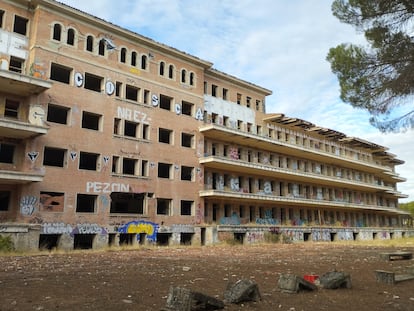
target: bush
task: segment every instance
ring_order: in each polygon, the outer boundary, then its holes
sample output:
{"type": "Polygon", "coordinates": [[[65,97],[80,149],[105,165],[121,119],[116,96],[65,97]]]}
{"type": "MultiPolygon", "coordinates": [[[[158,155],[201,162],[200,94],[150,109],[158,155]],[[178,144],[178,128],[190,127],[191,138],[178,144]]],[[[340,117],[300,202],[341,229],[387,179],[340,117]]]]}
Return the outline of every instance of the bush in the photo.
{"type": "Polygon", "coordinates": [[[0,235],[0,252],[9,252],[14,250],[14,245],[12,240],[10,236],[4,236],[0,235]]]}
{"type": "Polygon", "coordinates": [[[264,234],[264,238],[265,242],[270,243],[279,243],[280,241],[281,234],[280,233],[270,232],[265,232],[264,234]]]}

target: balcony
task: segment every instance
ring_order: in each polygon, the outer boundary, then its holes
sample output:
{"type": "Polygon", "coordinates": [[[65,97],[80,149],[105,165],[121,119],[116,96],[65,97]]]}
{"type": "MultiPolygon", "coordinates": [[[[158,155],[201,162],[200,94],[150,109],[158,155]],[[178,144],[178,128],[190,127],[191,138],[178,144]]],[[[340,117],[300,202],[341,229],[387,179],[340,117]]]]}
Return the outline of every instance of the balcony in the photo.
{"type": "Polygon", "coordinates": [[[285,196],[278,196],[270,194],[258,193],[250,193],[230,191],[211,189],[206,190],[201,190],[199,193],[201,198],[210,199],[214,199],[221,200],[226,199],[235,202],[239,201],[245,203],[256,203],[260,204],[265,203],[281,203],[284,207],[293,206],[304,208],[318,208],[322,207],[331,208],[341,208],[348,211],[361,211],[370,210],[379,212],[383,212],[400,215],[409,215],[409,213],[405,211],[396,209],[396,208],[373,205],[366,205],[343,201],[339,201],[311,199],[301,197],[285,196]]]}
{"type": "Polygon", "coordinates": [[[43,181],[44,173],[30,173],[28,172],[16,171],[0,170],[0,184],[23,184],[33,182],[38,182],[43,181]]]}
{"type": "Polygon", "coordinates": [[[238,160],[234,160],[229,158],[216,156],[206,156],[208,157],[201,158],[199,162],[207,168],[210,168],[220,170],[225,170],[247,175],[252,175],[267,176],[273,178],[282,178],[285,180],[295,182],[305,182],[314,183],[325,186],[346,188],[352,190],[361,190],[371,192],[383,191],[389,193],[395,190],[391,187],[369,183],[337,177],[328,176],[314,173],[266,165],[259,163],[255,163],[238,160]]]}
{"type": "Polygon", "coordinates": [[[46,90],[51,88],[52,82],[41,79],[36,78],[22,74],[17,72],[5,70],[0,70],[0,89],[2,92],[22,97],[25,97],[38,94],[46,90]]]}
{"type": "Polygon", "coordinates": [[[365,161],[328,152],[322,150],[307,148],[306,146],[278,140],[273,138],[242,131],[237,129],[215,124],[208,124],[201,127],[200,131],[204,136],[206,138],[228,142],[243,146],[247,146],[251,148],[289,155],[293,157],[304,158],[310,160],[318,161],[333,164],[331,165],[345,166],[354,169],[372,173],[383,174],[389,178],[395,174],[390,167],[376,164],[375,162],[365,161]]]}
{"type": "Polygon", "coordinates": [[[40,126],[12,119],[6,118],[0,118],[0,132],[2,137],[5,137],[17,139],[25,139],[39,135],[47,134],[48,128],[46,127],[40,126]]]}

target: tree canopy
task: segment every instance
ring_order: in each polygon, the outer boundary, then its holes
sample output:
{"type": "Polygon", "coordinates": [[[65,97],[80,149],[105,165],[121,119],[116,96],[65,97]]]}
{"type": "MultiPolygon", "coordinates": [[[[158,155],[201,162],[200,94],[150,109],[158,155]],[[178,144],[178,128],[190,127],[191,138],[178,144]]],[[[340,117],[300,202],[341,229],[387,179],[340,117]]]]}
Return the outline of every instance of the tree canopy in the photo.
{"type": "Polygon", "coordinates": [[[371,114],[370,123],[383,132],[400,131],[414,128],[414,0],[334,0],[332,6],[333,15],[342,22],[352,25],[356,30],[364,33],[367,42],[366,46],[344,43],[330,49],[327,58],[331,65],[332,72],[337,75],[340,86],[340,96],[343,101],[350,104],[354,107],[365,109],[371,114]],[[395,116],[395,111],[406,111],[395,116]]]}

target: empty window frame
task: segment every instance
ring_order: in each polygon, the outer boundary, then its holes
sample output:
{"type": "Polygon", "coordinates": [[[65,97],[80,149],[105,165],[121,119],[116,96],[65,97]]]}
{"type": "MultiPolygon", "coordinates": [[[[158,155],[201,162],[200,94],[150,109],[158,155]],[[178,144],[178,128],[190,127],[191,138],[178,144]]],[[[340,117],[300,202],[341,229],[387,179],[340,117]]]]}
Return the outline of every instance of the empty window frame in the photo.
{"type": "Polygon", "coordinates": [[[12,144],[0,143],[0,163],[5,163],[12,164],[14,159],[15,145],[12,144]]]}
{"type": "Polygon", "coordinates": [[[134,68],[137,64],[137,52],[133,51],[131,54],[131,66],[134,66],[134,68]]]}
{"type": "Polygon", "coordinates": [[[124,158],[122,160],[122,174],[129,175],[136,175],[136,171],[138,163],[138,159],[124,158]]]}
{"type": "Polygon", "coordinates": [[[136,138],[138,137],[139,129],[139,123],[134,122],[125,120],[124,125],[124,136],[126,136],[136,138]]]}
{"type": "Polygon", "coordinates": [[[82,128],[94,130],[98,131],[100,128],[101,121],[102,117],[101,115],[85,111],[83,111],[82,116],[82,128]]]}
{"type": "Polygon", "coordinates": [[[217,97],[217,92],[218,86],[213,84],[211,87],[211,94],[213,97],[217,97]]]}
{"type": "Polygon", "coordinates": [[[141,69],[146,70],[147,68],[148,59],[147,55],[142,55],[141,58],[141,69]]]}
{"type": "Polygon", "coordinates": [[[126,63],[126,60],[127,50],[124,46],[122,49],[121,47],[120,56],[120,62],[122,63],[126,63]]]}
{"type": "Polygon", "coordinates": [[[89,73],[85,73],[84,86],[85,89],[88,89],[97,92],[101,92],[102,88],[102,84],[103,78],[89,73]]]}
{"type": "Polygon", "coordinates": [[[8,211],[11,199],[11,192],[9,191],[0,191],[0,211],[8,211]]]}
{"type": "Polygon", "coordinates": [[[149,136],[150,131],[149,130],[149,125],[147,124],[143,124],[142,127],[142,139],[147,140],[149,140],[150,137],[149,136]]]}
{"type": "Polygon", "coordinates": [[[51,64],[50,79],[52,80],[68,84],[70,83],[70,79],[72,70],[73,69],[59,64],[53,63],[51,64]]]}
{"type": "Polygon", "coordinates": [[[181,135],[181,146],[191,148],[195,147],[194,146],[194,136],[193,134],[183,133],[181,135]]]}
{"type": "Polygon", "coordinates": [[[191,116],[193,115],[194,105],[194,104],[189,102],[183,101],[182,102],[182,114],[185,115],[191,116]]]}
{"type": "Polygon", "coordinates": [[[110,196],[111,200],[110,213],[131,214],[144,214],[145,193],[130,193],[116,192],[112,192],[110,196]]]}
{"type": "Polygon", "coordinates": [[[180,207],[180,214],[184,216],[191,216],[192,214],[193,207],[194,205],[194,201],[186,200],[181,200],[180,207]]]}
{"type": "Polygon", "coordinates": [[[170,112],[172,103],[173,98],[162,94],[160,94],[159,107],[162,109],[169,110],[170,112]]]}
{"type": "Polygon", "coordinates": [[[41,191],[40,194],[40,209],[41,211],[54,212],[63,212],[64,210],[64,193],[58,192],[51,192],[41,191]]]}
{"type": "Polygon", "coordinates": [[[121,131],[122,120],[118,118],[115,118],[114,121],[114,129],[113,133],[116,135],[120,135],[121,131]]]}
{"type": "Polygon", "coordinates": [[[24,64],[25,60],[23,59],[18,58],[13,56],[11,56],[10,59],[9,67],[9,71],[20,73],[22,73],[24,69],[24,64]]]}
{"type": "Polygon", "coordinates": [[[160,163],[162,162],[158,163],[158,177],[161,178],[165,178],[170,179],[172,167],[172,164],[164,163],[160,163]]]}
{"type": "Polygon", "coordinates": [[[164,76],[165,74],[165,62],[161,61],[159,64],[159,74],[160,76],[164,76]]]}
{"type": "Polygon", "coordinates": [[[159,142],[168,144],[172,144],[172,137],[173,131],[168,129],[160,128],[159,127],[158,140],[159,142]]]}
{"type": "Polygon", "coordinates": [[[85,194],[77,194],[76,207],[76,212],[81,213],[94,213],[96,207],[97,195],[85,194]]]}
{"type": "Polygon", "coordinates": [[[48,121],[61,124],[68,124],[68,122],[69,108],[61,106],[50,104],[48,105],[47,120],[48,121]]]}
{"type": "Polygon", "coordinates": [[[168,72],[168,76],[170,79],[174,79],[174,75],[175,69],[173,65],[169,65],[168,72]]]}
{"type": "Polygon", "coordinates": [[[183,166],[181,168],[181,180],[192,181],[193,179],[193,175],[194,169],[193,167],[183,166]]]}
{"type": "Polygon", "coordinates": [[[146,160],[141,160],[141,168],[140,175],[143,176],[147,176],[149,175],[148,168],[148,161],[146,160]]]}
{"type": "Polygon", "coordinates": [[[223,100],[228,100],[228,89],[224,88],[222,90],[222,96],[223,100]]]}
{"type": "Polygon", "coordinates": [[[171,199],[161,198],[157,198],[157,206],[156,211],[157,209],[157,215],[171,215],[172,205],[172,201],[171,199]]]}
{"type": "Polygon", "coordinates": [[[125,88],[126,94],[125,92],[125,97],[127,100],[131,100],[137,102],[139,98],[139,93],[140,89],[136,87],[130,85],[126,85],[126,90],[125,88]]]}
{"type": "Polygon", "coordinates": [[[62,30],[62,26],[59,24],[54,24],[53,29],[53,34],[52,36],[53,40],[60,41],[61,41],[62,30]]]}
{"type": "Polygon", "coordinates": [[[6,99],[5,104],[4,116],[6,117],[13,118],[17,119],[18,118],[20,103],[17,101],[9,99],[6,99]]]}
{"type": "Polygon", "coordinates": [[[86,41],[86,51],[93,52],[94,38],[93,36],[89,35],[88,34],[86,41]]]}
{"type": "Polygon", "coordinates": [[[0,10],[0,28],[3,28],[3,24],[4,16],[5,11],[4,10],[0,10]]]}
{"type": "Polygon", "coordinates": [[[143,98],[143,103],[145,104],[149,104],[150,102],[150,90],[148,90],[144,89],[143,98]]]}
{"type": "Polygon", "coordinates": [[[43,161],[43,165],[47,166],[64,167],[66,151],[65,149],[48,147],[45,146],[44,151],[43,161]]]}
{"type": "Polygon", "coordinates": [[[67,39],[66,43],[69,45],[73,46],[75,43],[75,37],[76,33],[74,29],[73,28],[69,28],[67,32],[67,39]]]}
{"type": "Polygon", "coordinates": [[[190,72],[189,77],[189,84],[192,86],[194,86],[195,82],[195,74],[192,72],[190,72]]]}
{"type": "Polygon", "coordinates": [[[93,170],[95,171],[97,170],[98,164],[99,154],[84,152],[80,152],[79,161],[79,169],[89,170],[93,170]]]}
{"type": "Polygon", "coordinates": [[[117,173],[119,172],[120,158],[119,156],[113,156],[112,159],[112,173],[117,173]]]}
{"type": "Polygon", "coordinates": [[[116,97],[120,97],[121,96],[122,88],[122,82],[116,81],[115,88],[115,95],[116,97]]]}
{"type": "Polygon", "coordinates": [[[187,71],[184,69],[182,69],[181,72],[181,81],[182,83],[186,83],[187,75],[187,71]]]}
{"type": "Polygon", "coordinates": [[[99,42],[98,50],[98,54],[102,56],[105,56],[105,54],[106,40],[105,39],[101,39],[99,42]]]}
{"type": "Polygon", "coordinates": [[[28,23],[28,19],[25,18],[17,15],[15,15],[13,30],[13,32],[26,36],[27,34],[28,23]]]}

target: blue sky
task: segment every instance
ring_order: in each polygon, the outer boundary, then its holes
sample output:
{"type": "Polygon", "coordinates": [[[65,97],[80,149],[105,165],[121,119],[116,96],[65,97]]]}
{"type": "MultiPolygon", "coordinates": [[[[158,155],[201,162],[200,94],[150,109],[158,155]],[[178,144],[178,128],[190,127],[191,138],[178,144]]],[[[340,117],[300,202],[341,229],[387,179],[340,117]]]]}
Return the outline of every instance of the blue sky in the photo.
{"type": "Polygon", "coordinates": [[[398,190],[410,196],[400,202],[414,201],[414,131],[396,134],[382,134],[369,124],[369,114],[362,110],[355,109],[339,100],[339,85],[336,77],[331,71],[326,56],[330,48],[342,43],[355,43],[364,44],[363,36],[355,31],[351,26],[340,23],[331,13],[331,1],[309,0],[210,0],[206,1],[196,0],[60,0],[64,3],[137,33],[213,63],[216,69],[272,90],[274,94],[267,98],[267,112],[283,113],[288,116],[300,118],[321,126],[342,132],[349,136],[359,137],[387,147],[394,154],[406,163],[397,167],[397,173],[406,178],[408,182],[398,184],[398,190]]]}

